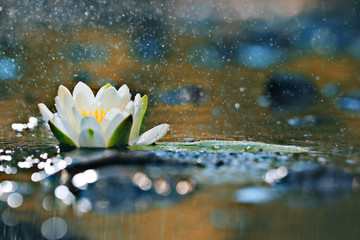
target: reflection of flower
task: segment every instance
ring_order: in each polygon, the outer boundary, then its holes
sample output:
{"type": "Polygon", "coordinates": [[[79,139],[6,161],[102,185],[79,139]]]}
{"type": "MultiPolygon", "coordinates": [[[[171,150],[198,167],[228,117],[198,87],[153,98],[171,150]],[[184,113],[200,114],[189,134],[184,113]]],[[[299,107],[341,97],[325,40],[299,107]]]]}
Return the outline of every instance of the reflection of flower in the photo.
{"type": "Polygon", "coordinates": [[[147,145],[153,143],[165,135],[169,128],[169,124],[162,124],[150,130],[139,136],[140,129],[147,109],[148,99],[146,95],[142,97],[138,93],[132,102],[128,86],[124,85],[117,90],[109,84],[102,87],[95,96],[92,91],[86,84],[79,82],[75,87],[72,95],[66,87],[60,86],[58,90],[58,95],[55,99],[55,106],[58,112],[54,114],[42,103],[38,104],[41,113],[44,120],[49,123],[52,132],[61,144],[79,147],[94,147],[105,148],[112,147],[116,145],[147,145]]]}

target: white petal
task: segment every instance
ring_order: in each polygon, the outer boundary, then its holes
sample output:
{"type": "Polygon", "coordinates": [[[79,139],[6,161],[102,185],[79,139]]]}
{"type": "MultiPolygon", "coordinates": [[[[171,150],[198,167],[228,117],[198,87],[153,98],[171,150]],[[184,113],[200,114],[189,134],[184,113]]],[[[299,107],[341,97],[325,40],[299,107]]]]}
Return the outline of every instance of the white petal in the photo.
{"type": "Polygon", "coordinates": [[[99,111],[101,104],[99,101],[94,101],[90,106],[89,111],[93,113],[96,111],[97,108],[99,111]]]}
{"type": "Polygon", "coordinates": [[[73,96],[75,100],[77,96],[77,95],[81,93],[82,94],[87,98],[89,103],[91,103],[93,102],[95,98],[93,93],[91,89],[84,83],[80,81],[81,82],[78,82],[73,91],[73,96]]]}
{"type": "Polygon", "coordinates": [[[122,99],[119,95],[120,94],[116,94],[114,97],[114,103],[112,107],[112,108],[116,108],[122,111],[126,110],[125,109],[126,103],[125,105],[122,99]]]}
{"type": "Polygon", "coordinates": [[[134,114],[134,121],[138,118],[141,108],[142,105],[141,96],[140,94],[136,94],[134,101],[134,105],[135,109],[134,114]]]}
{"type": "Polygon", "coordinates": [[[65,94],[69,94],[71,97],[71,92],[65,87],[66,86],[60,85],[58,89],[58,96],[60,100],[61,103],[64,104],[64,96],[65,94]]]}
{"type": "Polygon", "coordinates": [[[59,115],[55,114],[52,120],[53,124],[61,131],[65,134],[78,146],[79,144],[79,136],[75,130],[70,123],[61,118],[59,115]]]}
{"type": "Polygon", "coordinates": [[[166,134],[169,129],[169,125],[167,124],[161,124],[149,130],[141,135],[136,139],[128,144],[133,145],[147,145],[151,144],[155,142],[161,138],[166,134]]]}
{"type": "Polygon", "coordinates": [[[128,86],[125,84],[121,86],[118,91],[118,97],[117,99],[118,103],[117,107],[122,111],[124,111],[126,107],[130,100],[131,96],[128,86]]]}
{"type": "Polygon", "coordinates": [[[44,121],[46,122],[53,118],[53,114],[43,103],[39,103],[41,104],[38,104],[39,109],[41,114],[44,121]]]}
{"type": "Polygon", "coordinates": [[[57,110],[57,112],[59,115],[59,117],[63,119],[69,123],[71,123],[72,122],[68,115],[68,114],[65,110],[62,104],[61,103],[60,99],[57,95],[57,97],[55,97],[55,106],[57,110]]]}
{"type": "Polygon", "coordinates": [[[102,134],[90,128],[91,129],[85,129],[82,131],[81,132],[79,138],[79,143],[80,147],[101,148],[105,148],[105,142],[103,137],[102,134]]]}
{"type": "Polygon", "coordinates": [[[116,102],[117,100],[118,104],[116,107],[120,109],[122,111],[126,110],[125,109],[125,108],[129,102],[129,100],[127,96],[123,96],[117,95],[116,100],[117,98],[116,102]]]}
{"type": "Polygon", "coordinates": [[[135,102],[131,101],[126,105],[125,110],[125,111],[131,114],[132,115],[134,115],[135,109],[134,103],[135,102]]]}
{"type": "Polygon", "coordinates": [[[62,123],[61,119],[58,114],[59,113],[55,113],[52,119],[51,120],[56,127],[65,134],[68,135],[68,134],[65,128],[62,123]]]}
{"type": "Polygon", "coordinates": [[[94,117],[90,116],[86,116],[81,119],[80,126],[80,132],[87,129],[91,129],[101,134],[102,134],[102,129],[99,123],[94,117]]]}
{"type": "Polygon", "coordinates": [[[129,114],[125,112],[120,112],[122,113],[117,114],[112,120],[109,124],[105,131],[104,136],[106,143],[108,143],[108,142],[112,136],[114,132],[118,126],[125,118],[129,116],[129,114]]]}
{"type": "Polygon", "coordinates": [[[78,111],[82,112],[83,110],[87,113],[88,113],[90,106],[92,103],[91,101],[90,103],[88,99],[84,94],[80,93],[74,98],[75,100],[75,105],[78,110],[78,111]]]}
{"type": "Polygon", "coordinates": [[[109,124],[113,119],[116,115],[120,114],[122,112],[119,109],[115,108],[111,109],[109,112],[108,111],[105,115],[103,119],[100,124],[103,130],[104,133],[109,124]]]}
{"type": "Polygon", "coordinates": [[[100,88],[97,93],[95,98],[96,98],[98,101],[106,89],[110,87],[112,85],[108,83],[108,84],[105,85],[100,88]]]}
{"type": "Polygon", "coordinates": [[[105,110],[113,108],[116,104],[117,104],[115,98],[117,96],[117,92],[115,88],[112,86],[105,90],[99,99],[99,100],[101,104],[100,108],[105,110]]]}
{"type": "Polygon", "coordinates": [[[125,84],[123,85],[119,88],[118,93],[120,97],[124,97],[122,96],[126,97],[125,100],[126,98],[128,103],[129,102],[131,97],[130,91],[127,85],[125,84]]]}
{"type": "Polygon", "coordinates": [[[75,103],[73,97],[72,98],[71,94],[65,93],[63,96],[63,106],[65,110],[69,113],[71,113],[72,109],[73,106],[74,108],[75,103]]]}
{"type": "Polygon", "coordinates": [[[73,126],[75,129],[76,127],[75,123],[72,109],[74,106],[75,105],[73,97],[70,94],[66,93],[65,93],[63,97],[63,102],[64,100],[63,107],[69,118],[70,122],[73,126]]]}
{"type": "Polygon", "coordinates": [[[74,121],[76,128],[76,130],[79,134],[80,130],[80,123],[83,117],[81,113],[74,107],[73,106],[72,110],[74,121]]]}

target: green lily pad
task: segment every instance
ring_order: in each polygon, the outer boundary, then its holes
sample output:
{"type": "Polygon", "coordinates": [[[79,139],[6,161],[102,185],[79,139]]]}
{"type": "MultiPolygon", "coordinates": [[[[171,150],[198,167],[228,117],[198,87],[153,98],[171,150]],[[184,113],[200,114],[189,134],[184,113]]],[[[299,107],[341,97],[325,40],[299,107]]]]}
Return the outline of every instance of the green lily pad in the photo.
{"type": "Polygon", "coordinates": [[[218,153],[225,152],[229,153],[252,152],[270,152],[293,153],[297,153],[306,152],[310,150],[305,148],[294,146],[280,145],[274,144],[270,144],[258,142],[246,141],[233,141],[211,140],[205,140],[207,141],[187,142],[159,142],[155,145],[147,145],[129,146],[129,149],[135,150],[154,151],[186,152],[209,152],[218,153]]]}

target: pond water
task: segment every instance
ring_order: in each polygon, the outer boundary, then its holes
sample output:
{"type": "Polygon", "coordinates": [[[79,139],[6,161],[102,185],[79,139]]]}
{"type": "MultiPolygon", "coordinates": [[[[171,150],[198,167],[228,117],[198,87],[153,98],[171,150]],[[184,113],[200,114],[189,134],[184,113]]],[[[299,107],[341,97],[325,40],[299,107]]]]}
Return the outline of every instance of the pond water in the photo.
{"type": "Polygon", "coordinates": [[[275,7],[267,1],[229,1],[225,3],[218,1],[155,1],[151,2],[71,1],[65,4],[35,0],[6,2],[0,8],[1,21],[0,42],[0,239],[279,239],[358,239],[360,232],[357,224],[360,220],[360,94],[360,46],[359,3],[355,1],[340,2],[300,1],[270,1],[275,7]],[[42,102],[54,109],[54,99],[60,84],[72,89],[79,80],[85,82],[95,91],[108,82],[119,88],[125,82],[133,93],[148,94],[149,106],[143,130],[167,122],[171,129],[161,141],[244,140],[304,147],[310,151],[302,153],[282,153],[250,152],[232,153],[141,151],[122,149],[92,150],[88,149],[68,149],[60,146],[40,117],[37,104],[42,102]]]}

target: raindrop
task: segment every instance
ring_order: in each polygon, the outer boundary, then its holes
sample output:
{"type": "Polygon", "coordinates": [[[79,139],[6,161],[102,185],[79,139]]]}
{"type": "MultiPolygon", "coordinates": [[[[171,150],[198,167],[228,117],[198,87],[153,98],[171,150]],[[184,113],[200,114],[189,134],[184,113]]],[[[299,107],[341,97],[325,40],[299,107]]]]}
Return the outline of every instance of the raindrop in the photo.
{"type": "Polygon", "coordinates": [[[19,193],[13,193],[11,194],[10,194],[7,200],[8,205],[12,208],[17,208],[21,206],[23,202],[23,198],[21,194],[19,193]]]}
{"type": "Polygon", "coordinates": [[[152,187],[152,183],[150,179],[143,173],[142,172],[139,172],[135,173],[132,179],[132,181],[135,185],[139,186],[139,188],[145,191],[150,189],[152,187]]]}
{"type": "Polygon", "coordinates": [[[65,186],[63,185],[58,186],[55,190],[55,196],[59,199],[63,200],[67,198],[70,193],[69,189],[65,186]]]}
{"type": "Polygon", "coordinates": [[[235,192],[235,198],[236,202],[248,204],[261,204],[269,202],[274,199],[274,194],[271,190],[267,188],[254,186],[255,187],[248,187],[240,189],[235,192]]]}
{"type": "Polygon", "coordinates": [[[52,240],[59,239],[63,237],[64,237],[67,232],[67,224],[63,218],[57,217],[53,217],[46,220],[42,223],[41,230],[42,235],[47,239],[52,240]]]}
{"type": "Polygon", "coordinates": [[[4,193],[8,193],[16,191],[18,188],[18,184],[15,182],[6,180],[0,183],[0,192],[4,193]]]}
{"type": "Polygon", "coordinates": [[[191,190],[192,192],[192,187],[190,183],[187,181],[182,181],[178,182],[176,186],[176,190],[180,195],[184,195],[190,192],[191,190]]]}
{"type": "Polygon", "coordinates": [[[5,209],[7,210],[4,210],[1,216],[1,218],[4,224],[8,226],[16,226],[19,222],[16,217],[14,211],[10,209],[5,209]]]}
{"type": "Polygon", "coordinates": [[[84,213],[88,212],[92,210],[92,205],[91,201],[87,198],[83,198],[79,199],[76,203],[76,210],[77,210],[82,213],[84,213]]]}
{"type": "Polygon", "coordinates": [[[286,167],[282,166],[276,169],[271,169],[266,172],[263,177],[264,181],[270,184],[274,184],[273,183],[278,181],[285,177],[288,173],[288,171],[286,167]]]}
{"type": "Polygon", "coordinates": [[[266,108],[270,106],[271,104],[271,102],[269,98],[265,96],[259,96],[257,99],[257,104],[262,107],[266,108]]]}
{"type": "Polygon", "coordinates": [[[27,128],[27,124],[17,123],[13,123],[11,126],[13,130],[20,132],[27,128]]]}
{"type": "Polygon", "coordinates": [[[76,174],[72,179],[72,182],[75,187],[82,189],[86,188],[87,184],[87,182],[83,174],[81,172],[80,174],[76,174]]]}
{"type": "Polygon", "coordinates": [[[159,179],[155,181],[154,186],[156,192],[160,195],[167,196],[171,193],[171,189],[169,183],[164,179],[159,179]]]}
{"type": "Polygon", "coordinates": [[[64,160],[67,165],[70,165],[72,162],[72,158],[70,157],[65,157],[64,160]]]}
{"type": "Polygon", "coordinates": [[[12,159],[13,158],[9,155],[0,155],[0,162],[2,160],[7,161],[11,161],[12,159]]]}
{"type": "Polygon", "coordinates": [[[34,172],[31,176],[31,180],[34,182],[38,182],[43,179],[42,174],[37,172],[35,174],[34,172]]]}
{"type": "Polygon", "coordinates": [[[27,124],[26,125],[29,130],[30,128],[30,130],[35,128],[38,124],[38,119],[34,117],[30,117],[27,124]]]}
{"type": "Polygon", "coordinates": [[[91,169],[88,169],[90,170],[86,170],[83,174],[84,174],[84,177],[87,182],[88,183],[92,183],[96,182],[98,178],[97,173],[95,170],[91,169]]]}
{"type": "Polygon", "coordinates": [[[45,210],[49,211],[53,211],[55,208],[55,202],[53,197],[48,196],[44,198],[42,202],[42,205],[45,210]]]}

